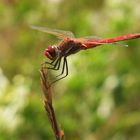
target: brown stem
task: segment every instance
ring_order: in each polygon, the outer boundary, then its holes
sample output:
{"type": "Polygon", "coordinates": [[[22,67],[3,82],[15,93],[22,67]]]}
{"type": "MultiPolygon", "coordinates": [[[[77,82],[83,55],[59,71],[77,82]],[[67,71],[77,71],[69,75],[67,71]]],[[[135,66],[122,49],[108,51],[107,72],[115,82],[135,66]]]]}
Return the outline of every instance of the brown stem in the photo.
{"type": "Polygon", "coordinates": [[[41,81],[44,97],[44,106],[46,111],[48,115],[48,117],[50,121],[53,131],[55,135],[56,140],[64,140],[64,134],[63,130],[61,130],[59,129],[55,113],[53,107],[52,102],[52,98],[51,85],[48,79],[48,73],[46,68],[42,67],[40,71],[41,75],[41,81]]]}

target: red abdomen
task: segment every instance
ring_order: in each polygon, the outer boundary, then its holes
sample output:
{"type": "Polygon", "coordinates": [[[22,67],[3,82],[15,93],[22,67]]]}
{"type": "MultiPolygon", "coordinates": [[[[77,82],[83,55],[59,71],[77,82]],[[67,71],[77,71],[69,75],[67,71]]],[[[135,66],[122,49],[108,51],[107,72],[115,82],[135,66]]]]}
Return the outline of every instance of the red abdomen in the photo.
{"type": "Polygon", "coordinates": [[[140,38],[140,33],[136,33],[134,34],[130,34],[126,35],[113,38],[109,39],[107,39],[101,40],[103,39],[95,40],[88,40],[85,42],[83,43],[87,46],[83,49],[87,49],[95,47],[101,45],[111,43],[117,42],[121,41],[134,39],[139,38],[140,38]]]}
{"type": "Polygon", "coordinates": [[[125,40],[135,39],[140,37],[140,33],[135,33],[137,34],[130,34],[122,36],[120,36],[118,37],[105,40],[100,41],[103,43],[110,43],[117,42],[125,40]]]}

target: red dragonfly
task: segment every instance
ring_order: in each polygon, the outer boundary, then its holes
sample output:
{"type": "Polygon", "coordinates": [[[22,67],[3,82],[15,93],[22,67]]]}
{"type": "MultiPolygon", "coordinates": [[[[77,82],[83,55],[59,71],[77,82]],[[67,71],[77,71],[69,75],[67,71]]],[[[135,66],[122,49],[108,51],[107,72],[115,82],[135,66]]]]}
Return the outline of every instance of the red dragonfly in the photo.
{"type": "MultiPolygon", "coordinates": [[[[67,57],[72,54],[74,54],[82,50],[86,50],[92,48],[102,45],[107,44],[112,44],[117,45],[116,42],[127,40],[135,39],[140,37],[140,33],[130,34],[117,37],[113,38],[105,39],[100,39],[87,37],[79,38],[75,38],[72,32],[68,31],[64,31],[60,30],[47,28],[48,27],[31,26],[32,29],[34,29],[51,34],[55,35],[56,36],[60,39],[63,40],[56,46],[57,45],[48,46],[48,48],[44,51],[45,56],[51,60],[51,62],[45,62],[45,64],[48,64],[52,67],[46,67],[49,69],[55,70],[59,70],[62,60],[63,58],[63,65],[61,73],[55,77],[58,77],[64,74],[65,71],[65,75],[55,80],[53,83],[61,79],[65,78],[68,74],[68,68],[67,57]]],[[[120,45],[122,44],[117,44],[120,45]]]]}

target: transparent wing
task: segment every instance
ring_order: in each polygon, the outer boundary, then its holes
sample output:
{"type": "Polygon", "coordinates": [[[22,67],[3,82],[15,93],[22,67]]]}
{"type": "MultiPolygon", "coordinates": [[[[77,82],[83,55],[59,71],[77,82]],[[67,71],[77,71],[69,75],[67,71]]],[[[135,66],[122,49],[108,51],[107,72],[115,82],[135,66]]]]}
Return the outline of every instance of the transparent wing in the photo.
{"type": "Polygon", "coordinates": [[[108,43],[103,43],[99,42],[104,39],[101,38],[96,36],[85,36],[83,37],[82,37],[75,39],[83,44],[85,43],[96,44],[103,44],[101,45],[106,44],[110,44],[108,43]]]}
{"type": "Polygon", "coordinates": [[[81,37],[81,39],[90,40],[103,40],[103,38],[96,36],[83,36],[85,37],[81,37]]]}
{"type": "Polygon", "coordinates": [[[117,46],[128,47],[128,45],[119,43],[117,42],[110,43],[106,42],[105,44],[105,42],[103,43],[99,42],[105,39],[102,38],[97,36],[84,36],[86,37],[78,38],[77,39],[77,40],[83,42],[84,45],[84,42],[87,42],[91,44],[93,43],[94,44],[100,44],[105,45],[106,44],[110,44],[114,46],[117,46]]]}
{"type": "Polygon", "coordinates": [[[68,31],[59,30],[57,29],[53,29],[45,27],[35,26],[31,26],[31,28],[37,30],[51,34],[56,36],[60,39],[69,38],[74,38],[74,34],[72,32],[68,31]]]}
{"type": "MultiPolygon", "coordinates": [[[[98,43],[102,40],[102,38],[95,36],[86,36],[78,38],[77,39],[77,40],[82,42],[84,45],[84,42],[88,43],[87,42],[91,44],[100,44],[98,43]]],[[[100,43],[101,44],[106,44],[104,43],[100,43]]]]}

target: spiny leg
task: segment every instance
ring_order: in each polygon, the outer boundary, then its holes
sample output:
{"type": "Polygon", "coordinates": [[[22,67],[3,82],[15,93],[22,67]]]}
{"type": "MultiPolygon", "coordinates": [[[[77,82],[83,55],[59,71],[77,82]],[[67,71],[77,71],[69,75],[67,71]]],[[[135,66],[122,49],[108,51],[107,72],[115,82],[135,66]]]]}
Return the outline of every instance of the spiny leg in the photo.
{"type": "Polygon", "coordinates": [[[46,65],[48,64],[52,66],[53,66],[53,63],[57,60],[55,59],[50,62],[46,61],[40,65],[44,68],[48,68],[46,65]]]}
{"type": "Polygon", "coordinates": [[[62,58],[61,56],[57,66],[55,70],[59,70],[62,58]]]}
{"type": "Polygon", "coordinates": [[[48,64],[53,65],[53,63],[58,59],[55,59],[50,62],[46,61],[43,63],[42,62],[42,66],[44,64],[48,64]]]}
{"type": "Polygon", "coordinates": [[[65,57],[64,57],[62,70],[60,74],[55,77],[57,77],[61,76],[64,72],[65,68],[66,61],[65,63],[66,59],[65,57]]]}
{"type": "Polygon", "coordinates": [[[59,57],[53,66],[54,67],[47,67],[48,69],[57,70],[60,68],[61,61],[61,57],[59,57]]]}
{"type": "MultiPolygon", "coordinates": [[[[59,76],[63,74],[66,66],[66,74],[64,76],[57,79],[50,84],[52,84],[64,78],[68,75],[68,66],[66,57],[64,57],[63,69],[62,70],[61,74],[59,76]]],[[[58,77],[58,76],[57,75],[57,77],[58,77]]]]}

